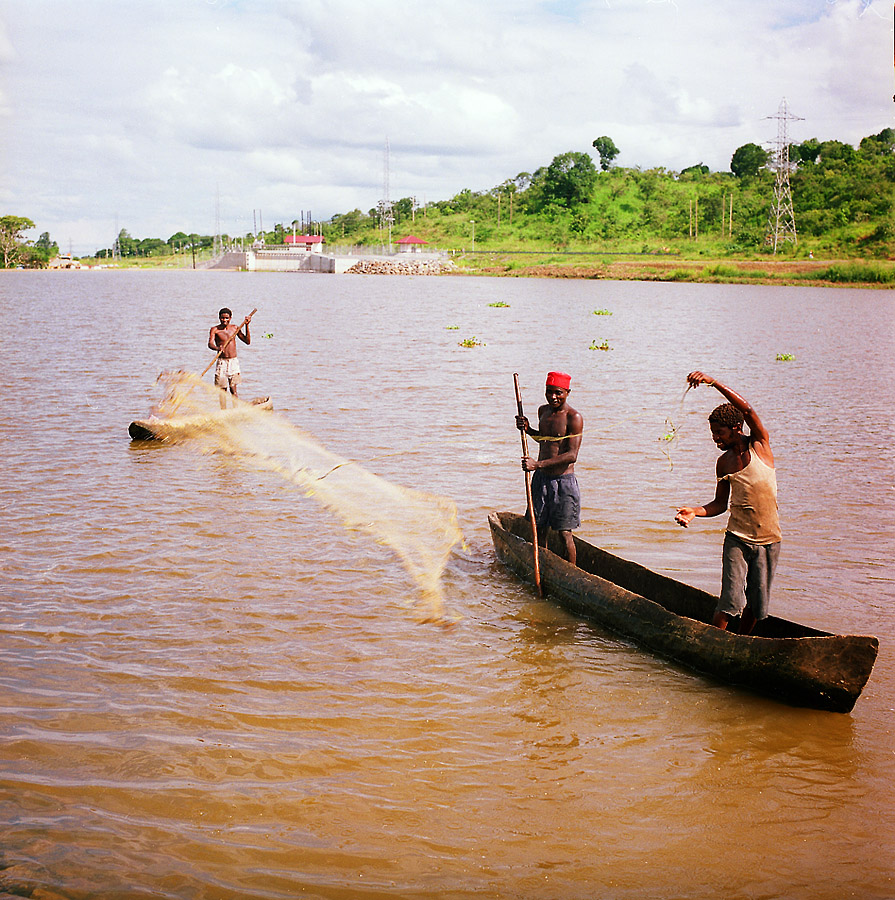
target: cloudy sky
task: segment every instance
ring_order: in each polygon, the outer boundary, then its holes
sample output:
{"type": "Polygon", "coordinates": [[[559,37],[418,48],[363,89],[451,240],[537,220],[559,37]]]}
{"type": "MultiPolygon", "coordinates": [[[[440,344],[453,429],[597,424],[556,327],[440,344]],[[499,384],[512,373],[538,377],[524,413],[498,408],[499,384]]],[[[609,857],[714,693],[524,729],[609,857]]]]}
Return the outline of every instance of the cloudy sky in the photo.
{"type": "Polygon", "coordinates": [[[111,244],[118,227],[137,237],[167,237],[179,230],[213,234],[218,216],[223,233],[250,233],[257,215],[267,229],[311,211],[316,220],[356,208],[367,211],[384,195],[385,145],[389,141],[389,197],[415,196],[422,202],[448,198],[465,188],[483,192],[522,171],[533,171],[564,151],[591,151],[594,138],[608,134],[620,149],[617,165],[678,169],[698,163],[726,172],[733,151],[744,143],[774,141],[781,99],[800,120],[789,122],[790,138],[857,141],[894,124],[893,9],[887,0],[304,0],[0,0],[0,214],[24,215],[37,223],[29,238],[47,230],[63,249],[85,254],[111,244]]]}

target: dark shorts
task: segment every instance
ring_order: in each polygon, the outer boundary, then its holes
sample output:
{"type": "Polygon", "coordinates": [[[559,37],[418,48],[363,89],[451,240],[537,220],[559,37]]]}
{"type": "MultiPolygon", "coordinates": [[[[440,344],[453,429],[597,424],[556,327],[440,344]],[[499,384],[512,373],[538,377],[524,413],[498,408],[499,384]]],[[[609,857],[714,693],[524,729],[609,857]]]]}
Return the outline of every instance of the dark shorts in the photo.
{"type": "Polygon", "coordinates": [[[728,532],[725,535],[722,556],[722,585],[717,611],[732,617],[739,616],[747,605],[757,620],[765,618],[768,614],[770,591],[780,550],[780,542],[763,545],[750,543],[728,532]]]}
{"type": "Polygon", "coordinates": [[[556,477],[547,477],[538,469],[532,476],[531,488],[536,521],[539,527],[548,526],[557,531],[569,531],[580,526],[580,493],[575,473],[569,473],[556,477]]]}

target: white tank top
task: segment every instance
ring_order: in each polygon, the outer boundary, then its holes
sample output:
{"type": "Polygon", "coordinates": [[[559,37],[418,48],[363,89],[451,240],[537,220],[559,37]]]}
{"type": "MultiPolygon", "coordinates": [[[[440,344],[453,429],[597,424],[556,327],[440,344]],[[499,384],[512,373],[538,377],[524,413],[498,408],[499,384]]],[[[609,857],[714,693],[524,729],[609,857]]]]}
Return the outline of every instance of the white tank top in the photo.
{"type": "Polygon", "coordinates": [[[730,513],[727,531],[749,542],[759,544],[770,544],[781,540],[777,500],[776,470],[760,459],[754,449],[750,448],[750,461],[742,470],[722,477],[730,483],[730,513]]]}

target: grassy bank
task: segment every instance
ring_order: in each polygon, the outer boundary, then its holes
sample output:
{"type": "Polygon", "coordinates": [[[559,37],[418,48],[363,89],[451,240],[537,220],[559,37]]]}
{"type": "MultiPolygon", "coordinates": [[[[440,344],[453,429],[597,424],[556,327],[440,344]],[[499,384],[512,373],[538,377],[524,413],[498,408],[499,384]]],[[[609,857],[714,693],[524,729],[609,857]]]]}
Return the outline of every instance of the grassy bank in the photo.
{"type": "Polygon", "coordinates": [[[496,252],[458,255],[454,260],[465,273],[495,276],[569,278],[707,283],[728,283],[862,287],[867,288],[889,288],[895,285],[895,262],[884,261],[825,260],[768,258],[757,260],[701,260],[664,255],[621,255],[617,256],[544,254],[540,255],[509,255],[496,252]]]}

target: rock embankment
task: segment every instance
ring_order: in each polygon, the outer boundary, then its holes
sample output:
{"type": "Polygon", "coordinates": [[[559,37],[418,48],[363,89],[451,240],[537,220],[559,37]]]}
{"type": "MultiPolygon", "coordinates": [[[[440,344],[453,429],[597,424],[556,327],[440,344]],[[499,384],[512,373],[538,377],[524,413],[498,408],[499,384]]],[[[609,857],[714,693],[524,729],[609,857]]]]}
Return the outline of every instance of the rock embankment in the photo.
{"type": "Polygon", "coordinates": [[[369,259],[359,261],[346,270],[346,274],[402,275],[433,275],[446,274],[455,271],[455,266],[452,261],[442,260],[404,260],[398,261],[369,259]]]}

